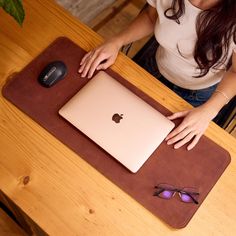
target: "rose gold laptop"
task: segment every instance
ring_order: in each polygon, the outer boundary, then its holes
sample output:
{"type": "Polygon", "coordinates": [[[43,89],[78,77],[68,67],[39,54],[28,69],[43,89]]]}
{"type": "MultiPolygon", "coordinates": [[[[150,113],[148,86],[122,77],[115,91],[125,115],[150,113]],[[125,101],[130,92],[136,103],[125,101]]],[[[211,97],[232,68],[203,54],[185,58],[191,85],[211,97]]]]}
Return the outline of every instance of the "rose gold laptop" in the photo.
{"type": "Polygon", "coordinates": [[[59,110],[59,114],[67,120],[101,147],[121,163],[133,173],[137,172],[144,163],[174,127],[174,123],[169,120],[164,116],[113,78],[106,73],[102,71],[95,76],[74,96],[59,110]]]}

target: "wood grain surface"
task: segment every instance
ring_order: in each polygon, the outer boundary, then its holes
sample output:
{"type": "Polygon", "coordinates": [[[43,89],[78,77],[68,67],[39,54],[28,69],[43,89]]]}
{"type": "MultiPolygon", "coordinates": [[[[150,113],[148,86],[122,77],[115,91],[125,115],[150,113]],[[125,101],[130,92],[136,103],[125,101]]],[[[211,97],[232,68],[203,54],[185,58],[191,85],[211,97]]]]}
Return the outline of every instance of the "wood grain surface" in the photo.
{"type": "MultiPolygon", "coordinates": [[[[41,127],[7,101],[0,95],[0,189],[10,199],[49,235],[110,235],[122,235],[126,236],[149,235],[233,235],[236,231],[236,206],[234,202],[236,194],[236,142],[234,138],[216,125],[212,123],[205,134],[230,152],[232,158],[232,162],[186,228],[179,230],[173,230],[151,214],[134,200],[103,176],[41,127]]],[[[25,0],[24,5],[26,9],[26,19],[21,29],[14,20],[0,9],[0,89],[13,73],[19,71],[53,41],[56,37],[63,36],[68,37],[86,50],[89,50],[102,42],[102,38],[66,12],[52,1],[48,0],[25,0]]],[[[136,65],[128,58],[120,54],[116,63],[112,68],[113,69],[173,112],[188,108],[189,105],[141,68],[136,65]]]]}
{"type": "Polygon", "coordinates": [[[26,233],[10,218],[0,207],[0,235],[3,236],[26,236],[26,233]]]}
{"type": "Polygon", "coordinates": [[[90,1],[86,0],[56,0],[57,3],[64,7],[76,17],[81,21],[85,23],[88,23],[93,19],[100,13],[105,9],[115,2],[115,0],[109,0],[103,1],[105,0],[94,0],[90,1]]]}

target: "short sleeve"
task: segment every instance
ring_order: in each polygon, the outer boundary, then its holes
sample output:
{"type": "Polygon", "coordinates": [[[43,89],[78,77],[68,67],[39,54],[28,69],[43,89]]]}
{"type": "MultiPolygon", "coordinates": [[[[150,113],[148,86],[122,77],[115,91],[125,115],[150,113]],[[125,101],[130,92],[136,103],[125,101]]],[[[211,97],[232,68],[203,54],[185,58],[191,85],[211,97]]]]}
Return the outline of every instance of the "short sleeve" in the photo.
{"type": "Polygon", "coordinates": [[[153,7],[156,8],[156,0],[147,0],[147,3],[153,7]]]}

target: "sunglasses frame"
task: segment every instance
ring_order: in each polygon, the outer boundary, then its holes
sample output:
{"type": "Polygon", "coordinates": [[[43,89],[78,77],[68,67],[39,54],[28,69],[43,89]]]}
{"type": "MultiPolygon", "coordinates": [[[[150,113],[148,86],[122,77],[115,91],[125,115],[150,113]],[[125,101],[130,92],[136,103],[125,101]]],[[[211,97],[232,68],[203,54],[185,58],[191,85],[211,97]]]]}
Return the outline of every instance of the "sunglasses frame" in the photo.
{"type": "MultiPolygon", "coordinates": [[[[191,195],[201,195],[197,192],[191,192],[183,190],[188,188],[185,187],[185,188],[178,189],[180,188],[176,188],[173,186],[168,184],[162,183],[155,186],[155,188],[161,190],[159,191],[155,191],[153,195],[163,199],[168,200],[175,196],[175,195],[177,192],[182,202],[187,203],[192,203],[199,204],[199,202],[191,195]],[[173,192],[173,193],[170,198],[164,198],[160,196],[161,193],[166,190],[167,191],[173,192]],[[187,202],[182,200],[181,194],[185,194],[191,198],[193,202],[187,202]],[[168,187],[161,187],[161,185],[165,185],[168,187]]],[[[193,189],[195,188],[190,188],[193,189]]]]}

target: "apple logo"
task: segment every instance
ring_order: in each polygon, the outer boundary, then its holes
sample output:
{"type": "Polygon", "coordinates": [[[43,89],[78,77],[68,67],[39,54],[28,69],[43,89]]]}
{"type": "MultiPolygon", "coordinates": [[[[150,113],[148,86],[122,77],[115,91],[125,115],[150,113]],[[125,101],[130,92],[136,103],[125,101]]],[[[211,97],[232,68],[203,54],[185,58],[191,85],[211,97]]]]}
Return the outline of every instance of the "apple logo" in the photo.
{"type": "Polygon", "coordinates": [[[112,120],[116,123],[120,123],[120,120],[123,119],[123,114],[120,114],[116,113],[112,116],[112,120]]]}

